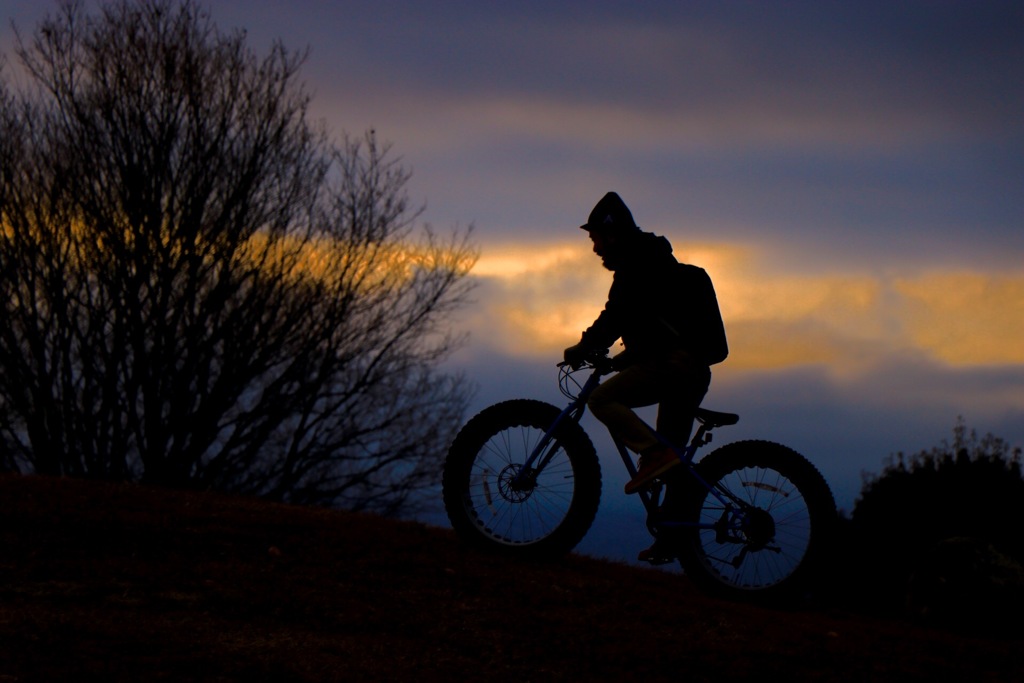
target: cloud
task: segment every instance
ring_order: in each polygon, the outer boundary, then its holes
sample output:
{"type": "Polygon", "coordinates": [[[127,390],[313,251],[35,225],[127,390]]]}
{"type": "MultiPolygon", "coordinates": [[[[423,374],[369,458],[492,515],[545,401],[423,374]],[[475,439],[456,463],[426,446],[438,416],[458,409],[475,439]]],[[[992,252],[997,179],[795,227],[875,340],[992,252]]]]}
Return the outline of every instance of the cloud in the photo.
{"type": "Polygon", "coordinates": [[[910,279],[899,279],[894,286],[902,299],[906,331],[915,345],[951,366],[1024,364],[1024,274],[985,274],[969,272],[945,273],[937,272],[910,279]]]}
{"type": "Polygon", "coordinates": [[[1007,3],[794,3],[781,10],[758,3],[646,3],[642,10],[626,3],[446,3],[443,8],[396,0],[365,5],[296,2],[294,12],[282,13],[275,3],[225,1],[214,14],[219,23],[246,26],[261,44],[278,34],[291,46],[313,48],[304,72],[316,94],[311,110],[337,131],[375,127],[413,169],[413,199],[428,202],[425,218],[440,226],[474,222],[480,239],[497,245],[515,235],[547,240],[550,229],[573,227],[604,190],[615,188],[646,215],[643,226],[663,232],[681,224],[696,239],[751,243],[835,263],[854,257],[899,265],[948,258],[952,248],[974,266],[1015,259],[1024,246],[1020,225],[1024,150],[1024,51],[1019,40],[1022,12],[1007,3]]]}
{"type": "MultiPolygon", "coordinates": [[[[834,377],[849,377],[897,357],[912,355],[950,367],[1024,365],[1024,275],[934,271],[893,279],[870,273],[840,272],[818,275],[791,275],[773,270],[754,250],[727,245],[681,245],[685,260],[704,266],[713,276],[730,339],[731,353],[728,363],[732,372],[763,371],[808,366],[825,366],[834,377]]],[[[612,276],[582,242],[490,247],[483,253],[472,275],[482,283],[470,325],[478,342],[517,357],[551,357],[579,339],[579,333],[593,322],[603,305],[612,276]]]]}
{"type": "Polygon", "coordinates": [[[402,140],[451,148],[477,144],[478,135],[549,142],[563,147],[579,139],[587,145],[658,146],[675,150],[821,146],[889,148],[1020,131],[1021,81],[1020,13],[985,4],[910,5],[899,11],[875,6],[802,3],[800,11],[768,10],[758,4],[688,6],[684,3],[657,3],[642,10],[595,5],[573,11],[553,5],[525,11],[497,4],[487,11],[441,12],[408,7],[390,17],[375,8],[358,17],[311,12],[318,44],[310,65],[328,97],[337,97],[338,109],[372,111],[375,123],[402,140]]]}
{"type": "Polygon", "coordinates": [[[518,245],[491,248],[483,252],[472,272],[480,285],[477,291],[478,300],[469,323],[473,337],[480,343],[514,357],[561,357],[561,349],[578,341],[580,332],[590,324],[601,310],[610,282],[610,273],[604,270],[584,241],[573,244],[559,243],[538,246],[518,245]]]}

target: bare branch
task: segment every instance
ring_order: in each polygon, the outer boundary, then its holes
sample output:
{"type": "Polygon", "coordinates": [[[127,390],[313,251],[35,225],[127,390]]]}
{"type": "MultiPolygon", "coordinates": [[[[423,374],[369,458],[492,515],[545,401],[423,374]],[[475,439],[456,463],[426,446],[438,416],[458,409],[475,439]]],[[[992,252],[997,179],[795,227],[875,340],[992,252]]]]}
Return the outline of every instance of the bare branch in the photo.
{"type": "Polygon", "coordinates": [[[440,459],[466,405],[466,384],[436,371],[455,343],[445,318],[465,301],[468,271],[476,257],[466,230],[441,239],[419,222],[404,191],[410,174],[372,132],[335,144],[307,120],[309,97],[297,77],[305,56],[277,44],[262,58],[248,50],[243,32],[223,33],[192,0],[119,0],[88,16],[79,3],[66,3],[15,51],[35,85],[26,92],[0,91],[0,293],[6,323],[0,333],[0,468],[206,487],[393,513],[412,504],[416,491],[436,481],[440,459]]]}

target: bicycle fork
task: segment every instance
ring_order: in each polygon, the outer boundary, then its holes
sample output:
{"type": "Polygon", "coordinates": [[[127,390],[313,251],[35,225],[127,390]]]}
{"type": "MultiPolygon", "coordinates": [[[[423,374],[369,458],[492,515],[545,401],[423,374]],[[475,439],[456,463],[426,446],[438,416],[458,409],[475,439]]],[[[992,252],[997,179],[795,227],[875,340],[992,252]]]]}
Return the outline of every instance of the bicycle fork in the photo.
{"type": "Polygon", "coordinates": [[[529,456],[509,483],[510,489],[518,492],[531,491],[536,485],[537,478],[558,451],[558,444],[554,440],[554,435],[562,423],[567,419],[578,422],[583,412],[583,406],[578,402],[573,402],[563,410],[534,447],[529,456]]]}

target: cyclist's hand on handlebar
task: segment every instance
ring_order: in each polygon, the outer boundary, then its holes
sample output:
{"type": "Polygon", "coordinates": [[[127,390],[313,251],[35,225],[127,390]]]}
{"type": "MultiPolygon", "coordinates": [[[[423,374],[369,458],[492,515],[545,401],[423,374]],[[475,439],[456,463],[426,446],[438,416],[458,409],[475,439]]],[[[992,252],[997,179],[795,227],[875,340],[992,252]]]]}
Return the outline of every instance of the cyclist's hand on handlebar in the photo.
{"type": "Polygon", "coordinates": [[[578,368],[586,362],[588,355],[592,353],[592,350],[581,343],[565,349],[563,354],[564,362],[569,365],[574,369],[578,368]]]}
{"type": "Polygon", "coordinates": [[[569,365],[574,371],[585,365],[589,365],[597,369],[604,375],[612,369],[606,350],[583,346],[581,343],[564,350],[564,364],[569,365]]]}

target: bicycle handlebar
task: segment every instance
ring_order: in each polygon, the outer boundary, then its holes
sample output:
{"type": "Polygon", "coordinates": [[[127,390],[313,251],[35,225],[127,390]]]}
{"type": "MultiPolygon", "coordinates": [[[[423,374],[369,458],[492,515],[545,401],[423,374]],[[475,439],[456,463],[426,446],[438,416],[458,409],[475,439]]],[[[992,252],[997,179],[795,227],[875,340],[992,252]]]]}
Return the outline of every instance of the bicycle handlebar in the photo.
{"type": "Polygon", "coordinates": [[[584,370],[593,369],[591,379],[598,378],[611,373],[615,370],[612,358],[608,357],[606,352],[598,351],[587,355],[580,363],[574,364],[564,361],[556,364],[559,369],[559,387],[562,394],[568,398],[576,400],[587,383],[581,383],[571,376],[575,373],[584,370]]]}
{"type": "Polygon", "coordinates": [[[613,359],[608,356],[607,351],[594,351],[587,354],[585,358],[579,363],[574,364],[564,361],[557,363],[557,367],[561,369],[569,366],[573,372],[586,369],[591,368],[603,375],[610,373],[614,370],[613,359]]]}

